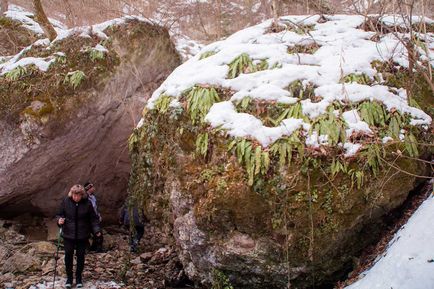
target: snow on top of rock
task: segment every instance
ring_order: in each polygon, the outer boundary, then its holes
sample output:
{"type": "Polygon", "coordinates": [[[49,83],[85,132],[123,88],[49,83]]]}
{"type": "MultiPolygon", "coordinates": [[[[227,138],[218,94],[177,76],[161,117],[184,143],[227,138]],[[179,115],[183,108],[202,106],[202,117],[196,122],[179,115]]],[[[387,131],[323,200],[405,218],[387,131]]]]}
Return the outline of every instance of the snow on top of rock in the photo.
{"type": "MultiPolygon", "coordinates": [[[[91,35],[96,35],[101,39],[106,39],[109,37],[103,32],[109,27],[113,25],[120,25],[129,20],[136,20],[149,23],[153,23],[151,21],[139,16],[126,16],[114,19],[97,24],[89,26],[76,27],[69,29],[60,22],[53,19],[49,19],[53,25],[57,33],[57,37],[51,42],[47,38],[38,40],[30,46],[26,47],[16,55],[7,59],[8,60],[0,64],[0,75],[3,75],[12,70],[20,66],[34,65],[42,71],[47,71],[55,59],[56,53],[46,58],[22,57],[24,53],[36,46],[46,46],[48,47],[54,43],[74,35],[78,35],[81,37],[91,37],[91,35]]],[[[9,5],[9,10],[5,14],[7,17],[22,23],[23,27],[29,29],[37,34],[43,34],[44,32],[36,21],[34,21],[34,14],[25,10],[19,6],[13,5],[9,5]]],[[[105,53],[109,51],[103,46],[99,44],[92,49],[105,53]]]]}
{"type": "Polygon", "coordinates": [[[55,61],[54,57],[49,59],[42,58],[30,57],[26,57],[8,65],[0,66],[1,70],[1,71],[0,75],[3,75],[12,70],[20,66],[23,67],[30,65],[35,65],[39,70],[43,71],[47,71],[51,63],[55,61]]]}
{"type": "MultiPolygon", "coordinates": [[[[399,25],[403,27],[405,27],[410,22],[410,18],[408,17],[405,18],[400,15],[383,15],[380,19],[382,22],[388,25],[399,25]]],[[[433,24],[434,20],[431,19],[423,16],[413,15],[411,18],[411,22],[415,24],[419,23],[424,22],[427,24],[433,24]]],[[[377,15],[370,15],[375,17],[377,15]]]]}
{"type": "MultiPolygon", "coordinates": [[[[90,37],[91,34],[95,34],[102,39],[107,39],[108,37],[104,32],[104,30],[113,25],[119,25],[124,23],[129,20],[136,20],[144,22],[153,23],[155,22],[140,16],[127,15],[122,17],[106,21],[98,24],[85,26],[75,27],[68,29],[68,27],[59,21],[49,18],[49,20],[52,24],[58,35],[56,39],[53,42],[61,40],[75,34],[77,34],[83,37],[90,37]]],[[[5,16],[23,24],[21,25],[37,34],[45,34],[40,26],[34,19],[34,14],[17,5],[9,5],[9,10],[5,12],[5,16]]]]}
{"type": "Polygon", "coordinates": [[[207,121],[214,127],[220,127],[229,131],[233,137],[252,137],[256,139],[261,143],[271,143],[283,136],[289,136],[303,125],[303,121],[300,119],[296,119],[292,118],[283,120],[279,126],[275,127],[265,127],[260,120],[250,114],[244,113],[237,113],[232,102],[230,101],[223,101],[212,106],[206,118],[207,121]]]}
{"type": "Polygon", "coordinates": [[[204,46],[198,42],[195,41],[184,35],[180,34],[173,35],[173,33],[171,33],[172,38],[175,43],[175,46],[177,50],[180,54],[184,62],[185,61],[186,61],[199,53],[204,46]]]}
{"type": "Polygon", "coordinates": [[[28,46],[23,49],[17,54],[9,59],[5,62],[0,64],[0,75],[3,75],[12,70],[20,66],[24,67],[32,64],[42,71],[47,71],[50,65],[54,60],[55,55],[45,58],[26,57],[22,58],[22,55],[33,47],[38,46],[48,46],[51,42],[47,39],[40,39],[31,45],[28,46]]]}
{"type": "MultiPolygon", "coordinates": [[[[91,37],[92,34],[97,36],[102,39],[107,39],[108,37],[104,32],[104,30],[113,25],[119,25],[124,23],[128,20],[137,20],[154,24],[158,24],[162,21],[148,19],[141,16],[125,15],[125,16],[100,23],[95,25],[75,27],[69,29],[63,24],[55,19],[49,18],[49,20],[53,25],[58,35],[53,42],[59,41],[76,34],[82,37],[91,37]]],[[[21,23],[23,27],[24,27],[39,35],[45,34],[40,26],[34,19],[34,14],[17,5],[9,5],[9,9],[5,14],[5,16],[21,23]]],[[[194,56],[203,48],[203,45],[195,41],[184,35],[180,35],[179,31],[174,31],[171,35],[175,43],[177,49],[184,61],[185,61],[194,56]]]]}
{"type": "Polygon", "coordinates": [[[417,289],[422,289],[433,288],[434,280],[433,267],[434,269],[434,227],[431,222],[434,218],[434,197],[432,194],[416,211],[405,225],[395,235],[389,244],[387,250],[379,259],[372,268],[362,273],[361,279],[346,288],[349,289],[366,289],[385,288],[404,289],[408,288],[417,289]]]}
{"type": "Polygon", "coordinates": [[[54,42],[59,41],[64,39],[72,35],[78,35],[82,37],[91,37],[91,35],[97,35],[101,39],[108,39],[108,36],[104,32],[108,27],[115,25],[120,25],[125,23],[129,20],[137,20],[142,22],[153,23],[153,22],[141,16],[136,16],[128,15],[122,17],[109,20],[98,24],[92,25],[75,27],[67,30],[58,31],[58,37],[52,41],[54,42]]]}
{"type": "MultiPolygon", "coordinates": [[[[404,89],[392,89],[382,84],[368,85],[353,83],[343,83],[343,78],[349,74],[366,75],[372,79],[379,73],[370,65],[375,60],[383,62],[391,60],[404,67],[408,66],[406,49],[396,35],[390,34],[381,35],[378,41],[370,40],[375,33],[358,28],[366,19],[360,15],[338,15],[328,16],[324,19],[317,15],[309,16],[282,16],[278,25],[283,27],[280,32],[270,32],[271,20],[235,33],[225,40],[216,42],[204,47],[200,53],[177,68],[153,94],[147,104],[148,109],[153,109],[156,100],[162,95],[173,97],[173,102],[177,102],[184,92],[196,85],[220,87],[232,90],[234,93],[229,102],[215,103],[211,108],[206,118],[212,127],[221,126],[226,129],[230,135],[254,138],[265,147],[291,132],[294,127],[301,124],[299,119],[288,119],[277,127],[265,127],[262,122],[254,116],[238,112],[233,104],[245,97],[275,103],[301,103],[303,113],[312,120],[326,113],[327,107],[335,101],[343,103],[359,103],[363,101],[377,101],[384,104],[388,111],[396,110],[411,115],[413,125],[429,125],[432,121],[429,115],[417,108],[409,106],[404,89]],[[242,73],[234,78],[228,78],[229,64],[241,54],[247,54],[255,64],[265,60],[268,64],[268,69],[251,73],[242,73]],[[309,84],[315,86],[314,95],[320,97],[320,101],[314,102],[310,99],[301,100],[291,94],[287,87],[295,81],[301,81],[305,87],[309,84]],[[314,44],[319,48],[311,53],[288,53],[291,49],[314,44]],[[289,129],[283,129],[282,124],[289,125],[289,129]],[[209,57],[201,57],[208,53],[209,57]]],[[[370,130],[366,123],[359,121],[350,125],[350,129],[369,133],[370,130]]],[[[354,151],[354,146],[348,151],[354,151]]]]}
{"type": "MultiPolygon", "coordinates": [[[[44,33],[42,29],[38,23],[34,19],[34,14],[25,10],[22,7],[12,4],[8,6],[8,11],[5,12],[5,16],[21,23],[22,23],[22,26],[28,29],[37,34],[42,34],[44,33]]],[[[66,30],[67,28],[65,25],[55,19],[49,18],[49,20],[52,24],[55,30],[58,31],[66,30]]]]}
{"type": "Polygon", "coordinates": [[[368,124],[360,119],[360,117],[357,111],[358,110],[349,110],[351,111],[347,111],[342,114],[342,118],[347,122],[348,128],[346,131],[346,136],[349,137],[354,133],[362,132],[369,135],[373,134],[372,130],[370,129],[368,124]]]}
{"type": "Polygon", "coordinates": [[[105,53],[108,52],[107,48],[106,48],[100,44],[97,44],[93,49],[97,51],[105,53]]]}

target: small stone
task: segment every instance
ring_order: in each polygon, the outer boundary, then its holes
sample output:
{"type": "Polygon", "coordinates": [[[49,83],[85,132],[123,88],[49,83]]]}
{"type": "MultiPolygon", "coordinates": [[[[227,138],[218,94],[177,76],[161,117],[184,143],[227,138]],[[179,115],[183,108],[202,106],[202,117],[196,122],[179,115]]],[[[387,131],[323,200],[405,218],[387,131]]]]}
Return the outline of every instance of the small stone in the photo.
{"type": "Polygon", "coordinates": [[[136,257],[136,258],[130,261],[130,263],[137,265],[137,264],[141,264],[142,262],[140,258],[141,257],[136,257]]]}
{"type": "Polygon", "coordinates": [[[6,288],[7,287],[12,287],[10,286],[6,286],[6,284],[10,284],[6,282],[10,282],[14,280],[15,279],[15,275],[9,272],[10,273],[0,274],[0,283],[5,283],[6,288]]]}
{"type": "Polygon", "coordinates": [[[4,247],[6,246],[0,245],[0,260],[4,260],[9,254],[10,253],[8,249],[9,248],[4,247]]]}
{"type": "Polygon", "coordinates": [[[56,260],[52,259],[50,260],[44,264],[42,266],[42,271],[43,275],[47,275],[49,273],[54,272],[55,265],[55,261],[56,260]]]}
{"type": "Polygon", "coordinates": [[[144,263],[145,263],[150,260],[153,256],[153,253],[151,252],[146,252],[140,255],[141,262],[142,261],[144,263]]]}
{"type": "Polygon", "coordinates": [[[33,111],[37,112],[42,109],[45,105],[43,102],[36,100],[34,102],[33,100],[30,106],[33,111]]]}

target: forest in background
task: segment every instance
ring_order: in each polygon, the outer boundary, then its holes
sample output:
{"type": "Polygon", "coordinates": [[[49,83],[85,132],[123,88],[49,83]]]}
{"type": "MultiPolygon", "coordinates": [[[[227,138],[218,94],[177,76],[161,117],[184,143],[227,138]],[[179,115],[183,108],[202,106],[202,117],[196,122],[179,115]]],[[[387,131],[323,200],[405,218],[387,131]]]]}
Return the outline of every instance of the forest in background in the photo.
{"type": "MultiPolygon", "coordinates": [[[[408,15],[424,15],[432,18],[434,14],[434,1],[426,0],[328,0],[313,1],[291,0],[157,0],[43,0],[41,1],[48,16],[64,23],[69,27],[89,25],[125,15],[138,15],[155,20],[168,27],[174,32],[185,35],[200,42],[207,43],[223,38],[245,27],[250,26],[277,15],[328,14],[360,14],[365,15],[374,13],[385,14],[394,13],[408,15]]],[[[32,11],[32,0],[13,0],[8,3],[19,5],[32,11]]]]}

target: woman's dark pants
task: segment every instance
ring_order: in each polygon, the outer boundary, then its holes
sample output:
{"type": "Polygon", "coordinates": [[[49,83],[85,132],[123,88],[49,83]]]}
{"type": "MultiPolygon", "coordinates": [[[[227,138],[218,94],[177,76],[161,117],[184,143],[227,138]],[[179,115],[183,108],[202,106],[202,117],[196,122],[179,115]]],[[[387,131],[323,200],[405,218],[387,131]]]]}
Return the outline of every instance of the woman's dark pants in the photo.
{"type": "Polygon", "coordinates": [[[76,268],[76,280],[81,282],[81,278],[84,267],[85,259],[85,254],[87,243],[87,239],[82,240],[64,239],[65,259],[65,263],[67,278],[68,280],[72,281],[73,275],[73,263],[74,249],[76,252],[77,263],[76,268]]]}

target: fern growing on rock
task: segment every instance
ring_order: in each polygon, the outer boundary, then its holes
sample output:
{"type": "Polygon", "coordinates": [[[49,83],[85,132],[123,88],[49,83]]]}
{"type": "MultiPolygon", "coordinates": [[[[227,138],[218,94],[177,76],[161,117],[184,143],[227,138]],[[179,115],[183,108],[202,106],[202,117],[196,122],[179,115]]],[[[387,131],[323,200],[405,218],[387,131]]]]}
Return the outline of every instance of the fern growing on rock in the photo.
{"type": "Polygon", "coordinates": [[[86,76],[83,71],[78,70],[76,71],[75,71],[67,73],[64,79],[64,84],[71,86],[74,89],[78,88],[83,81],[84,79],[85,81],[86,76]]]}

